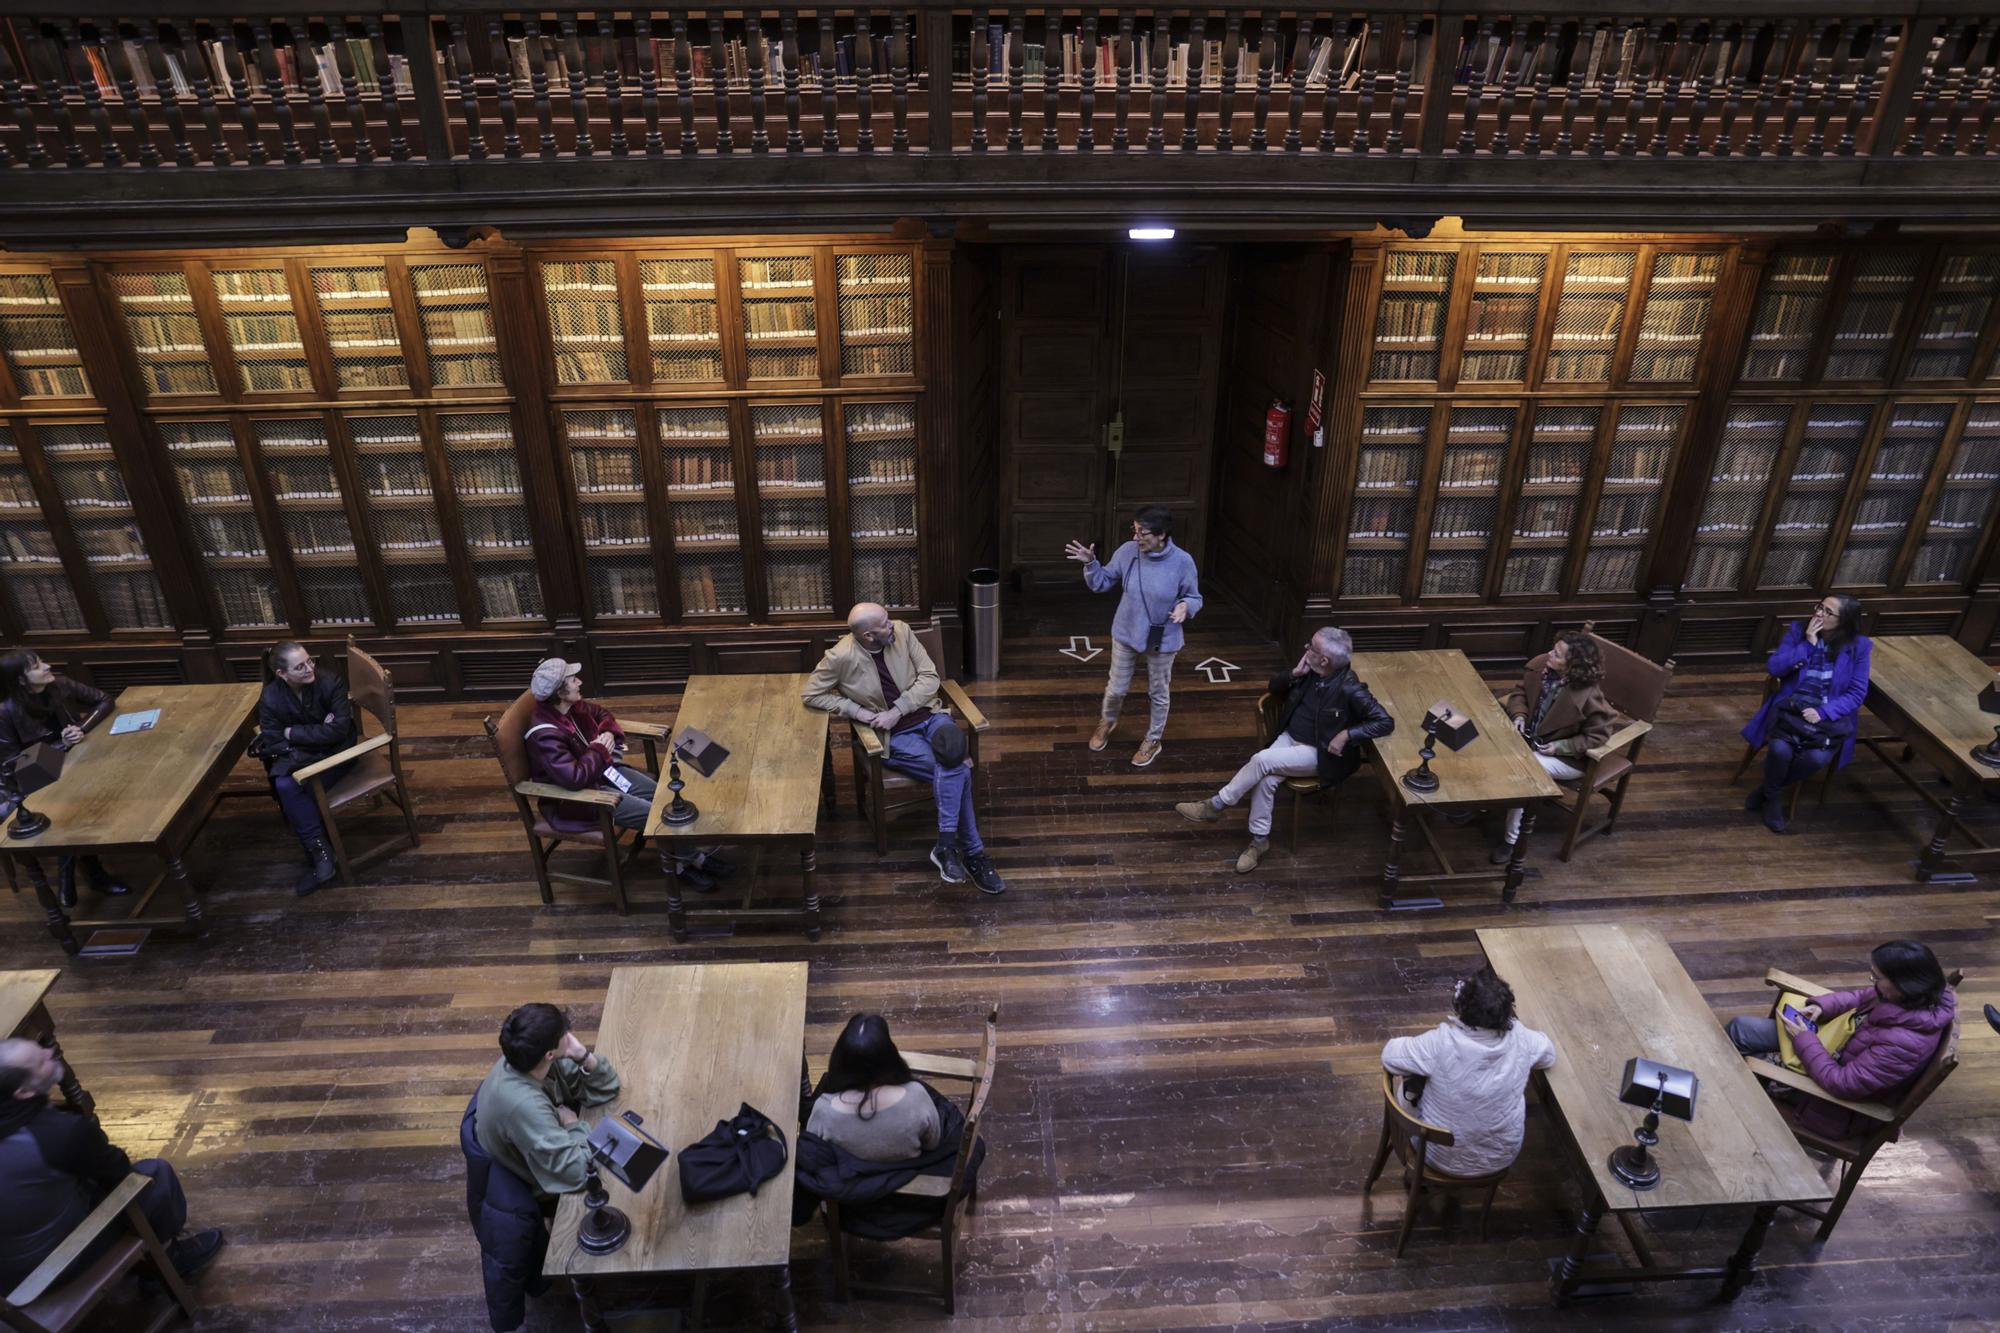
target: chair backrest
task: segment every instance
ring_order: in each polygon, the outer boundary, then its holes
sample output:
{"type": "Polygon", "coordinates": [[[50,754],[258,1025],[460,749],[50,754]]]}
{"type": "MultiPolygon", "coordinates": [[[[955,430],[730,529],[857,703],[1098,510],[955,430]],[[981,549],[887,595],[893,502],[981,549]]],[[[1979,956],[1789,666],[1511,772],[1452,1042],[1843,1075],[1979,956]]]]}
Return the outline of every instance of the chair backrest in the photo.
{"type": "Polygon", "coordinates": [[[1414,1138],[1419,1141],[1419,1153],[1427,1146],[1451,1147],[1455,1145],[1455,1136],[1451,1130],[1420,1120],[1404,1097],[1404,1076],[1385,1071],[1383,1075],[1383,1089],[1387,1114],[1395,1121],[1404,1139],[1414,1138]]]}
{"type": "MultiPolygon", "coordinates": [[[[1892,1137],[1956,1067],[1958,1062],[1958,1026],[1955,1021],[1940,1039],[1930,1059],[1894,1105],[1897,1117],[1885,1128],[1892,1137]]],[[[1962,971],[1956,969],[1946,974],[1947,983],[1955,992],[1964,980],[1962,971]]]]}
{"type": "Polygon", "coordinates": [[[1602,655],[1605,669],[1602,687],[1606,696],[1622,715],[1630,719],[1651,722],[1655,721],[1674,671],[1674,661],[1670,657],[1664,664],[1656,663],[1595,633],[1587,622],[1585,630],[1602,655]]]}
{"type": "Polygon", "coordinates": [[[497,722],[491,715],[484,719],[484,726],[495,748],[496,756],[510,790],[520,783],[532,780],[533,774],[525,742],[525,733],[530,723],[535,705],[534,697],[525,690],[500,716],[497,722]]]}
{"type": "Polygon", "coordinates": [[[997,1002],[989,1010],[985,1024],[982,1050],[967,1110],[958,1153],[954,1163],[949,1196],[954,1201],[961,1196],[965,1178],[978,1138],[978,1131],[997,1070],[997,1042],[998,1008],[997,1002]]]}
{"type": "Polygon", "coordinates": [[[395,735],[393,684],[390,672],[373,656],[360,648],[350,634],[347,640],[347,683],[350,697],[356,706],[371,714],[386,734],[395,735]]]}
{"type": "Polygon", "coordinates": [[[941,630],[936,625],[922,627],[912,627],[912,633],[930,657],[937,669],[941,679],[954,677],[945,656],[944,642],[941,630]]]}
{"type": "Polygon", "coordinates": [[[1259,747],[1269,745],[1276,736],[1282,700],[1278,695],[1267,692],[1260,695],[1256,703],[1256,737],[1259,747]]]}

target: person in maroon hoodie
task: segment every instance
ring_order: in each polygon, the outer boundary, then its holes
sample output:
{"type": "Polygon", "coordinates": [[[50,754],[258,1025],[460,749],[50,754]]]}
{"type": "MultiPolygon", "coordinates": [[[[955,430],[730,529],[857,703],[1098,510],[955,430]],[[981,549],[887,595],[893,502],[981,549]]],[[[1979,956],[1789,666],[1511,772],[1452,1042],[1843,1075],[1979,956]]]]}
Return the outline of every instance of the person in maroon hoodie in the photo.
{"type": "MultiPolygon", "coordinates": [[[[657,785],[653,775],[623,762],[628,742],[611,711],[581,698],[581,664],[550,657],[537,665],[529,688],[537,703],[524,738],[536,780],[571,790],[610,789],[620,793],[612,818],[618,827],[644,831],[657,785]]],[[[715,889],[718,878],[732,873],[734,867],[706,849],[672,855],[676,876],[688,887],[704,892],[715,889]]],[[[542,816],[558,831],[587,831],[597,828],[597,815],[590,804],[544,799],[540,803],[542,816]]]]}
{"type": "MultiPolygon", "coordinates": [[[[1850,1100],[1895,1101],[1926,1066],[1955,1021],[1956,999],[1933,952],[1920,942],[1898,940],[1882,944],[1871,952],[1872,986],[1814,996],[1800,1011],[1815,1024],[1850,1011],[1857,1013],[1854,1033],[1838,1051],[1830,1054],[1821,1043],[1814,1026],[1785,1017],[1739,1017],[1730,1021],[1727,1034],[1745,1054],[1764,1054],[1778,1051],[1778,1022],[1785,1023],[1805,1072],[1827,1092],[1850,1100]]],[[[1808,1129],[1836,1137],[1847,1133],[1849,1113],[1826,1103],[1814,1102],[1802,1117],[1808,1129]]]]}

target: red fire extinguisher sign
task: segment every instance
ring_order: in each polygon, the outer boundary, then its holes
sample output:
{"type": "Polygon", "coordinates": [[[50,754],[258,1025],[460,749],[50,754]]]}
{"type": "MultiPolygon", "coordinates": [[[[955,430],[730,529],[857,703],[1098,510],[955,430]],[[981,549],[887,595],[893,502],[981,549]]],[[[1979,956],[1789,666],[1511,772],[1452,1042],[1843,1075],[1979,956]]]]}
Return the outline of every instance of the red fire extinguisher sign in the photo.
{"type": "Polygon", "coordinates": [[[1281,399],[1274,398],[1267,410],[1265,424],[1263,458],[1265,465],[1274,468],[1283,468],[1287,461],[1291,407],[1281,399]]]}

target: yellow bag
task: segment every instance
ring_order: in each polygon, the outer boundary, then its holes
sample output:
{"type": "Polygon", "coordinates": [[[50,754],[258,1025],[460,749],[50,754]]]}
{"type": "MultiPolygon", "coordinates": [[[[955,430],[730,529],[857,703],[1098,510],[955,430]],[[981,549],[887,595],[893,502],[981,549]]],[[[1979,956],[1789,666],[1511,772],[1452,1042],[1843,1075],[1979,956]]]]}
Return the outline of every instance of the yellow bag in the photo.
{"type": "MultiPolygon", "coordinates": [[[[1786,1005],[1802,1010],[1811,998],[1784,991],[1780,996],[1777,1013],[1778,1040],[1781,1064],[1797,1073],[1807,1072],[1794,1046],[1791,1033],[1784,1021],[1783,1010],[1786,1005]]],[[[1829,1055],[1837,1053],[1855,1033],[1857,1022],[1856,1011],[1852,1009],[1831,1018],[1821,1018],[1816,1035],[1829,1055]]]]}

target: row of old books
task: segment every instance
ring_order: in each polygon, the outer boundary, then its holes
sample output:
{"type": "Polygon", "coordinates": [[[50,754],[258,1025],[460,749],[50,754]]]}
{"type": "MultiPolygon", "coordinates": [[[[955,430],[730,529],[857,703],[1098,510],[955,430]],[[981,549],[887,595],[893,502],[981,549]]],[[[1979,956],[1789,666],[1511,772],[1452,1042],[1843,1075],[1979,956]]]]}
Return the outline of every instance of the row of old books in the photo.
{"type": "MultiPolygon", "coordinates": [[[[162,74],[170,92],[179,100],[196,97],[195,81],[207,78],[210,92],[217,100],[234,100],[238,82],[251,97],[264,96],[272,90],[260,57],[246,59],[240,47],[213,40],[175,48],[129,40],[118,44],[123,66],[116,71],[98,46],[82,47],[100,94],[107,99],[118,98],[118,79],[128,79],[140,97],[158,97],[162,74]],[[156,51],[161,61],[156,67],[149,57],[156,51]]],[[[337,48],[334,43],[306,44],[311,70],[323,94],[330,97],[341,91],[345,77],[351,77],[358,93],[375,94],[382,90],[372,43],[362,38],[349,38],[337,48]],[[350,75],[343,75],[341,65],[344,54],[350,75]]],[[[280,39],[274,42],[270,55],[281,86],[288,98],[305,95],[300,72],[303,63],[292,45],[280,39]]],[[[413,93],[407,60],[399,54],[386,53],[386,63],[396,93],[406,95],[413,93]]]]}
{"type": "Polygon", "coordinates": [[[158,580],[150,571],[100,573],[93,581],[107,621],[114,628],[167,628],[172,622],[158,580]]]}
{"type": "Polygon", "coordinates": [[[746,608],[743,571],[739,561],[712,559],[682,561],[678,570],[683,613],[688,614],[742,614],[746,608]]]}
{"type": "Polygon", "coordinates": [[[1637,584],[1643,550],[1637,547],[1594,549],[1587,551],[1578,589],[1585,593],[1628,590],[1637,584]]]}
{"type": "MultiPolygon", "coordinates": [[[[1098,83],[1113,84],[1122,69],[1134,87],[1150,87],[1156,63],[1162,67],[1165,87],[1185,88],[1192,77],[1208,87],[1220,86],[1225,69],[1225,42],[1217,36],[1204,41],[1178,41],[1156,27],[1137,29],[1125,43],[1115,35],[1101,35],[1088,47],[1079,29],[1056,34],[1058,80],[1069,85],[1079,85],[1087,71],[1098,83]]],[[[1301,71],[1297,38],[1281,29],[1269,32],[1272,53],[1269,67],[1274,83],[1289,84],[1296,73],[1302,74],[1306,88],[1351,90],[1359,86],[1365,68],[1380,69],[1380,44],[1365,21],[1351,31],[1314,37],[1306,47],[1301,71]]],[[[1017,41],[1007,24],[991,23],[983,41],[954,45],[954,67],[970,77],[983,57],[990,76],[1005,80],[1018,66],[1023,81],[1043,82],[1049,72],[1050,33],[1042,32],[1043,42],[1017,41]]],[[[1234,82],[1246,92],[1254,88],[1262,70],[1261,35],[1246,34],[1235,49],[1234,82]]]]}
{"type": "Polygon", "coordinates": [[[265,572],[227,570],[213,572],[213,583],[225,622],[233,627],[276,626],[289,621],[276,588],[265,572]]]}
{"type": "Polygon", "coordinates": [[[1501,593],[1506,594],[1546,594],[1558,591],[1567,559],[1566,553],[1559,551],[1523,551],[1510,554],[1504,569],[1501,593]]]}
{"type": "Polygon", "coordinates": [[[397,456],[365,455],[357,459],[363,485],[370,495],[378,498],[427,496],[431,494],[428,472],[422,455],[397,456]]]}
{"type": "Polygon", "coordinates": [[[489,619],[513,619],[539,617],[542,613],[542,602],[537,574],[531,566],[501,569],[483,568],[477,572],[475,581],[485,617],[489,619]]]}
{"type": "Polygon", "coordinates": [[[468,545],[481,550],[531,547],[533,543],[525,508],[481,505],[466,507],[460,514],[461,529],[468,545]]]}
{"type": "Polygon", "coordinates": [[[204,555],[212,557],[261,557],[265,555],[265,547],[254,514],[198,514],[192,516],[196,539],[204,555]]]}
{"type": "Polygon", "coordinates": [[[1399,489],[1414,488],[1418,483],[1417,473],[1422,461],[1420,450],[1410,448],[1381,449],[1362,449],[1358,462],[1356,487],[1368,489],[1399,489]]]}
{"type": "Polygon", "coordinates": [[[1592,529],[1594,536],[1603,537],[1643,536],[1650,532],[1658,497],[1653,492],[1600,496],[1592,529]]]}
{"type": "Polygon", "coordinates": [[[855,554],[853,567],[854,594],[857,599],[872,601],[887,607],[912,607],[920,604],[919,575],[915,559],[896,553],[861,552],[855,554]]]}
{"type": "Polygon", "coordinates": [[[404,551],[442,549],[443,537],[434,514],[427,509],[396,509],[374,513],[369,523],[377,546],[386,550],[404,551]]]}
{"type": "Polygon", "coordinates": [[[832,600],[832,574],[828,562],[821,557],[804,561],[768,561],[766,570],[769,611],[776,613],[821,611],[829,608],[832,600]]]}

